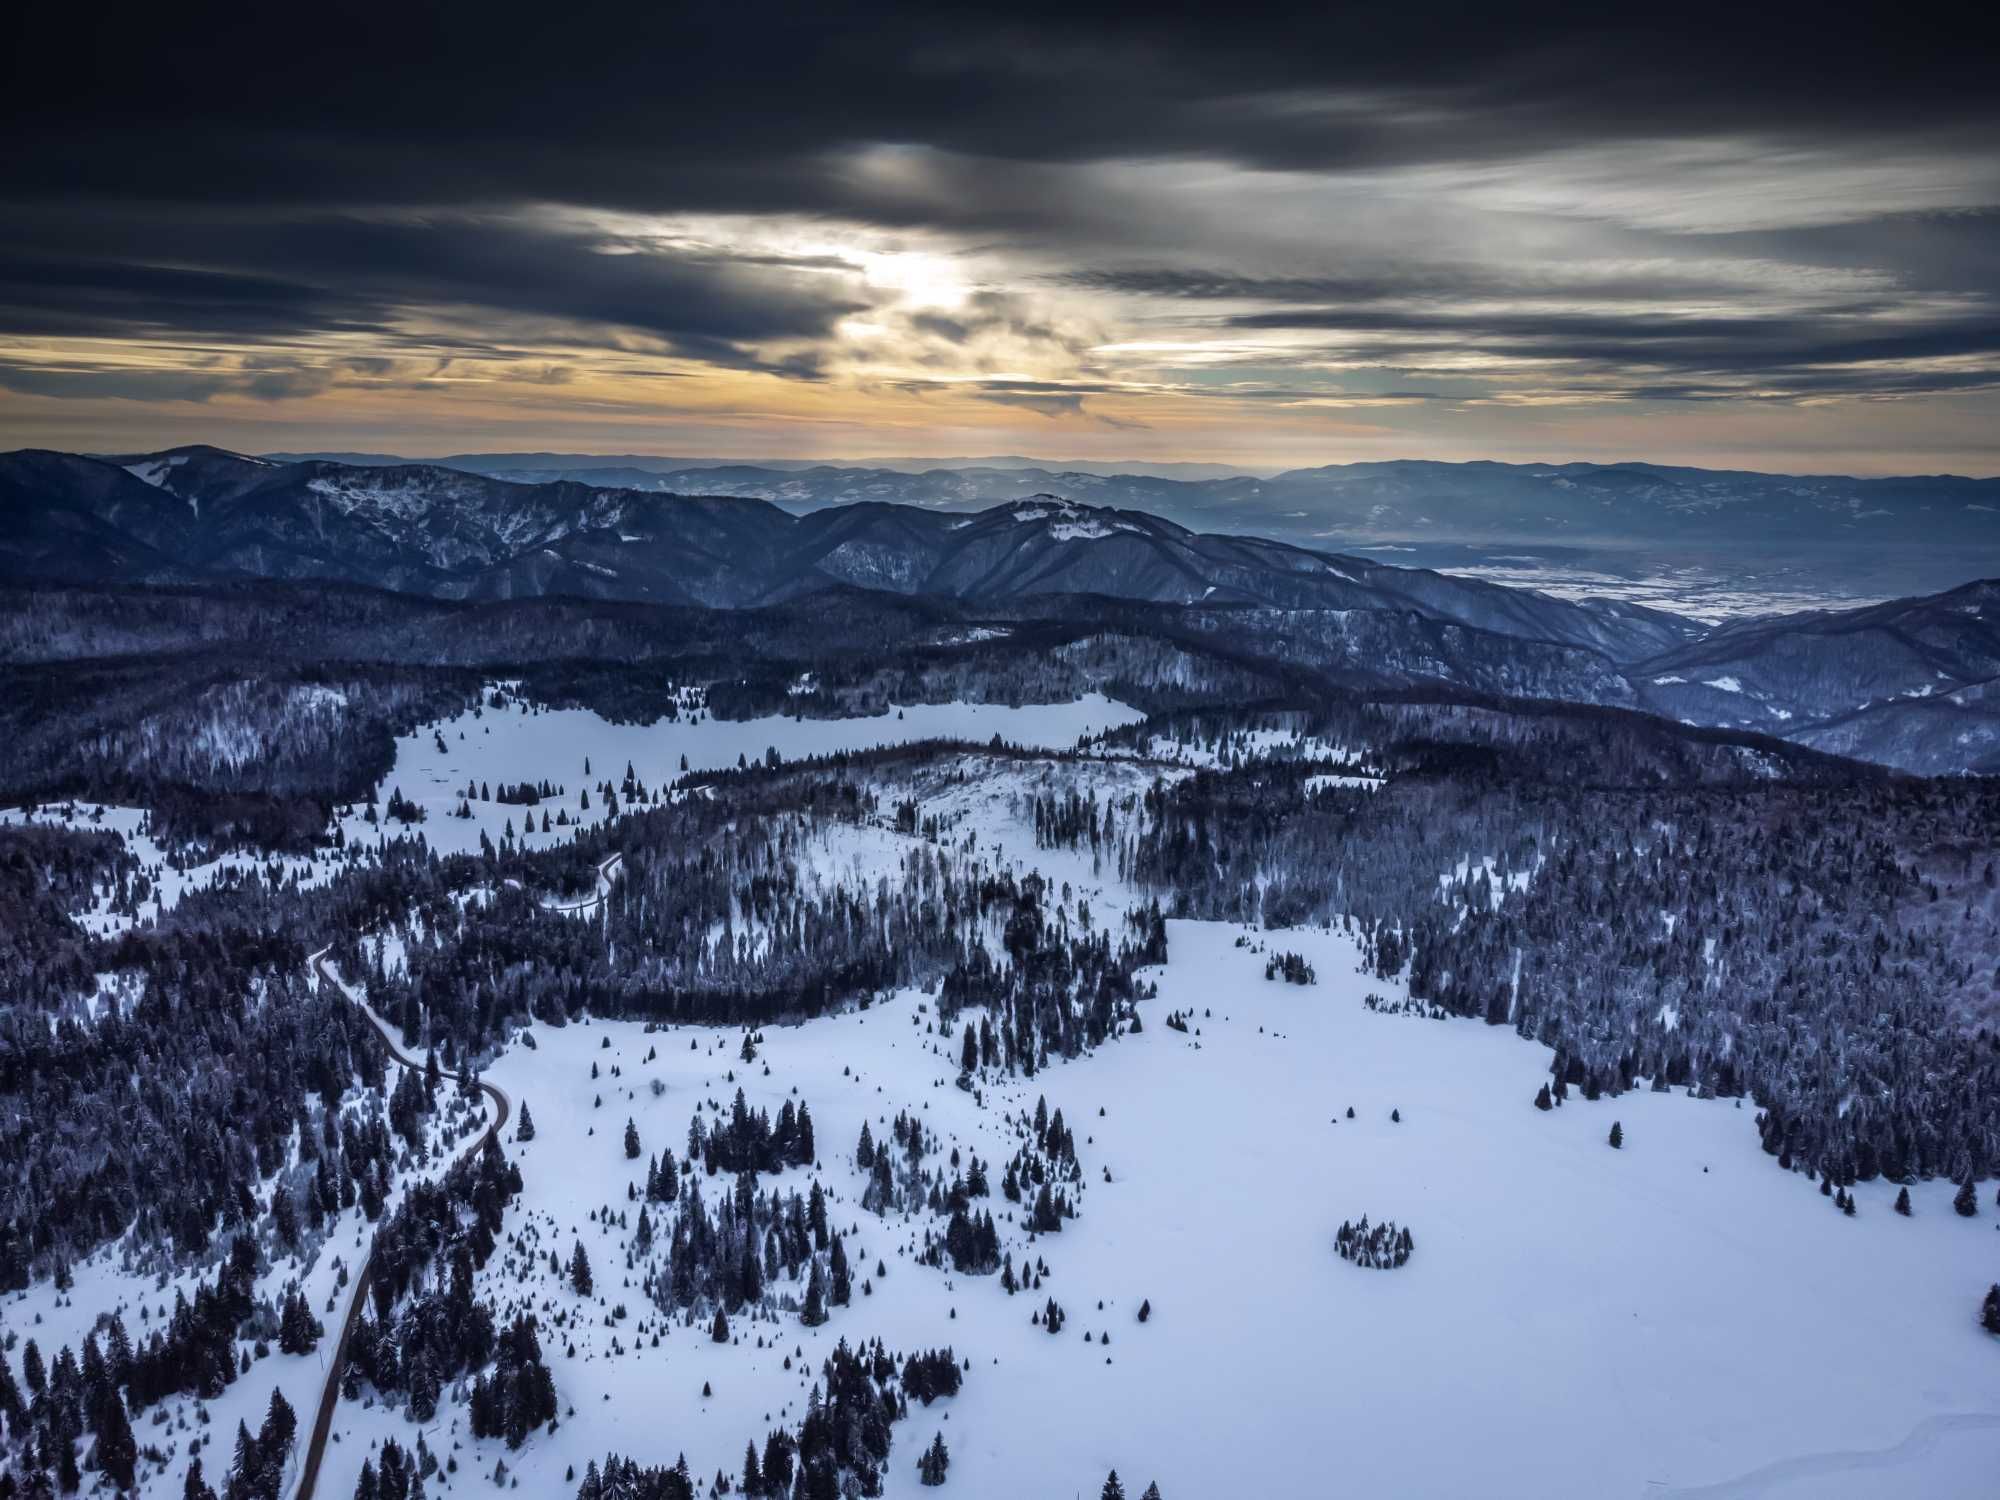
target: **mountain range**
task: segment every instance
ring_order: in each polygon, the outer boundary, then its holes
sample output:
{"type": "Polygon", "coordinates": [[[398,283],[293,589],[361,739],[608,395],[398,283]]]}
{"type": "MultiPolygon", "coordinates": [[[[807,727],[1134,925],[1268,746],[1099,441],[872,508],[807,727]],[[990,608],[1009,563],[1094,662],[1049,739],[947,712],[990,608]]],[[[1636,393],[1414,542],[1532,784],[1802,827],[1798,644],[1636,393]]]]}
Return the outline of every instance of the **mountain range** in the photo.
{"type": "MultiPolygon", "coordinates": [[[[1775,474],[1645,464],[1384,461],[1307,467],[1263,475],[1216,465],[1050,464],[1018,456],[939,461],[891,459],[844,464],[543,453],[456,455],[426,463],[535,485],[562,480],[675,493],[726,493],[804,510],[871,500],[949,510],[979,509],[1032,492],[1056,493],[1097,505],[1144,510],[1193,528],[1336,536],[1348,543],[1367,540],[1521,541],[1685,544],[1693,533],[1710,542],[1929,545],[1956,541],[2000,549],[2000,479],[1945,475],[1886,478],[1775,474]]],[[[318,458],[381,467],[410,463],[388,455],[270,455],[279,462],[318,458]]]]}
{"type": "MultiPolygon", "coordinates": [[[[1150,511],[1040,492],[985,505],[913,505],[872,497],[802,508],[734,492],[734,469],[701,469],[699,494],[551,479],[533,483],[434,464],[353,465],[322,458],[282,462],[197,446],[107,459],[29,449],[0,456],[0,577],[21,583],[196,584],[247,578],[353,583],[441,599],[489,601],[564,597],[731,609],[776,604],[843,587],[952,600],[1004,617],[1086,597],[1168,608],[1173,628],[1369,690],[1429,687],[1637,709],[1694,725],[1755,732],[1924,774],[2000,770],[2000,586],[1988,582],[1858,610],[1812,612],[1712,625],[1613,599],[1571,599],[1244,534],[1201,531],[1150,511]]],[[[1688,472],[1624,466],[1581,476],[1508,470],[1513,489],[1561,495],[1578,515],[1616,492],[1651,525],[1702,490],[1688,472]]],[[[1947,494],[1968,531],[1986,523],[1962,487],[1994,481],[1891,481],[1896,516],[1947,494]]],[[[1359,465],[1348,476],[1370,494],[1389,494],[1416,466],[1359,465]]],[[[1831,526],[1856,513],[1830,489],[1792,499],[1823,510],[1831,526]]],[[[1011,471],[1018,486],[1046,477],[1030,469],[1011,471]]],[[[1744,514],[1777,501],[1733,501],[1744,514]]]]}

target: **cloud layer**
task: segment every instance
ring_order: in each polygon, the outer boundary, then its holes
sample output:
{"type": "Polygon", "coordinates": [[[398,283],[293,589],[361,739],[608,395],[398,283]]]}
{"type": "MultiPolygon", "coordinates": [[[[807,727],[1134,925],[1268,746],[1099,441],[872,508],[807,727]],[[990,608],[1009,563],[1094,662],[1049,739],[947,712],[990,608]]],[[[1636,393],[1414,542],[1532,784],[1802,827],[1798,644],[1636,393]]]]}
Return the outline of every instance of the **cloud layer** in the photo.
{"type": "Polygon", "coordinates": [[[8,56],[0,182],[0,437],[113,445],[175,432],[276,448],[312,430],[415,451],[624,435],[619,445],[831,455],[1036,445],[1042,452],[1290,460],[1398,454],[1770,458],[1769,466],[1994,469],[2000,403],[2000,104],[1969,37],[1900,11],[1849,22],[1819,9],[1528,16],[1487,7],[1251,16],[1235,12],[730,6],[550,10],[529,19],[418,4],[369,24],[319,14],[307,36],[278,12],[35,9],[8,56]]]}

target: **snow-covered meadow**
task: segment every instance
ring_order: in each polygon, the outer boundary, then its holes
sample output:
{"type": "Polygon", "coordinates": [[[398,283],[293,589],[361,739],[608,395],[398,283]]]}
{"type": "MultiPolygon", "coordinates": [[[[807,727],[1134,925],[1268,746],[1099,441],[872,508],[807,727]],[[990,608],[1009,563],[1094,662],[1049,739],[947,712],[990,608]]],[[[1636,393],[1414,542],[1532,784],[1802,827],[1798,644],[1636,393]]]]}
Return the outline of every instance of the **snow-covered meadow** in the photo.
{"type": "MultiPolygon", "coordinates": [[[[1415,1496],[1986,1496],[2000,1449],[1993,1346],[1972,1315],[2000,1254],[1991,1212],[1959,1219],[1947,1183],[1913,1188],[1914,1217],[1891,1212],[1892,1185],[1861,1184],[1855,1219],[1772,1165],[1734,1102],[1643,1092],[1541,1112],[1531,1105],[1549,1054],[1504,1029],[1370,1012],[1354,946],[1341,932],[1254,933],[1220,924],[1175,922],[1144,1030],[1030,1080],[985,1086],[982,1103],[954,1087],[957,1047],[934,1036],[920,993],[795,1028],[767,1028],[757,1063],[738,1061],[736,1032],[604,1022],[534,1032],[487,1075],[534,1113],[536,1140],[516,1146],[527,1193],[508,1221],[542,1225],[542,1252],[582,1240],[599,1273],[588,1305],[551,1277],[529,1290],[575,1319],[576,1357],[545,1335],[568,1418],[514,1455],[441,1422],[427,1440],[479,1476],[501,1458],[531,1493],[566,1494],[565,1471],[609,1450],[735,1473],[746,1440],[796,1418],[832,1341],[879,1336],[902,1351],[948,1343],[972,1363],[963,1392],[899,1426],[888,1493],[916,1495],[915,1455],[941,1430],[952,1452],[951,1493],[977,1498],[1090,1493],[1110,1468],[1175,1498],[1340,1490],[1415,1496]],[[850,1230],[858,1293],[820,1329],[742,1322],[736,1345],[714,1346],[704,1326],[671,1329],[657,1350],[602,1324],[613,1304],[650,1312],[622,1271],[625,1234],[589,1214],[632,1212],[621,1131],[631,1116],[648,1153],[683,1142],[690,1113],[742,1086],[752,1107],[810,1104],[836,1229],[850,1230]],[[946,1144],[1004,1161],[1039,1094],[1066,1113],[1085,1172],[1081,1217],[1032,1246],[1051,1272],[1036,1295],[910,1263],[922,1227],[862,1211],[852,1149],[864,1119],[880,1137],[899,1109],[919,1113],[946,1144]],[[1334,1257],[1333,1232],[1362,1214],[1411,1226],[1415,1256],[1395,1273],[1364,1272],[1334,1257]],[[1311,987],[1264,979],[1267,952],[1300,951],[1319,973],[1311,987]],[[1056,1337],[1029,1322],[1049,1294],[1070,1314],[1056,1337]],[[865,1298],[857,1283],[881,1259],[890,1271],[865,1298]]],[[[323,1493],[344,1496],[386,1414],[342,1405],[323,1493]]],[[[1022,1229],[1003,1222],[1002,1241],[1023,1261],[1022,1229]]],[[[489,1267],[493,1293],[520,1292],[489,1267]]]]}
{"type": "MultiPolygon", "coordinates": [[[[938,1035],[934,998],[917,991],[794,1027],[767,1026],[754,1063],[740,1060],[741,1031],[603,1021],[524,1028],[485,1074],[535,1119],[535,1138],[507,1144],[526,1182],[501,1237],[525,1236],[540,1264],[581,1242],[597,1271],[591,1297],[503,1252],[479,1276],[489,1301],[536,1311],[564,1416],[517,1451],[469,1436],[463,1390],[448,1396],[423,1439],[445,1461],[430,1494],[484,1493],[503,1459],[510,1489],[563,1500],[586,1464],[612,1451],[663,1464],[684,1453],[698,1478],[739,1471],[745,1442],[797,1422],[828,1349],[877,1337],[901,1353],[948,1345],[970,1365],[962,1391],[897,1426],[887,1494],[918,1495],[916,1456],[941,1432],[953,1457],[946,1493],[977,1499],[1093,1494],[1114,1466],[1133,1495],[1155,1479],[1168,1500],[1335,1491],[1410,1496],[1966,1497],[1991,1495],[2000,1460],[2000,1353],[1974,1314],[2000,1264],[1990,1188],[1973,1219],[1952,1212],[1950,1183],[1913,1185],[1911,1218],[1893,1213],[1894,1184],[1860,1183],[1853,1218],[1761,1153],[1748,1105],[1648,1091],[1536,1110],[1551,1054],[1507,1029],[1394,1013],[1406,989],[1368,976],[1347,933],[1175,921],[1141,1030],[1026,1080],[991,1074],[958,1089],[958,1038],[938,1035]],[[625,1256],[650,1153],[683,1150],[691,1114],[727,1108],[740,1085],[751,1108],[811,1107],[819,1161],[774,1179],[786,1191],[820,1179],[854,1268],[855,1298],[820,1328],[740,1317],[729,1345],[653,1310],[625,1256]],[[1084,1171],[1078,1219],[1029,1243],[1017,1206],[987,1199],[1015,1265],[1046,1261],[1045,1283],[1033,1294],[914,1263],[929,1221],[868,1213],[853,1148],[864,1121],[880,1141],[900,1111],[1000,1174],[1040,1096],[1065,1114],[1084,1171]],[[1392,1273],[1358,1269],[1335,1256],[1335,1231],[1364,1215],[1409,1226],[1415,1254],[1392,1273]],[[1266,978],[1267,960],[1289,951],[1313,967],[1310,986],[1266,978]],[[1030,1320],[1051,1295],[1069,1314],[1056,1336],[1030,1320]],[[628,1116],[643,1142],[636,1162],[621,1144],[628,1116]]],[[[471,820],[452,817],[466,783],[561,782],[573,825],[583,789],[633,770],[652,791],[703,768],[942,736],[1060,747],[1138,715],[1097,699],[1024,709],[947,706],[864,720],[611,724],[592,714],[492,707],[407,736],[382,787],[427,809],[419,831],[440,850],[523,833],[523,807],[474,800],[471,820]]],[[[948,842],[1017,875],[1033,868],[1115,934],[1137,894],[1117,878],[1115,851],[1037,847],[1025,806],[1039,790],[1128,805],[1152,782],[1218,759],[1213,748],[1163,746],[1175,759],[1002,760],[970,753],[950,767],[885,773],[881,824],[825,826],[799,855],[823,881],[893,881],[911,844],[885,810],[908,795],[948,842]]],[[[0,1304],[6,1326],[53,1348],[79,1338],[95,1308],[173,1298],[105,1255],[79,1266],[69,1305],[44,1284],[0,1304]]],[[[212,1407],[218,1472],[239,1414],[253,1427],[274,1382],[310,1424],[321,1358],[272,1355],[212,1407]]],[[[340,1403],[318,1494],[344,1500],[384,1436],[415,1436],[387,1402],[340,1403]]],[[[333,1253],[358,1261],[366,1235],[351,1211],[304,1279],[314,1310],[335,1329],[333,1253]]],[[[1346,760],[1335,747],[1262,730],[1230,753],[1346,760]]],[[[1498,898],[1534,874],[1468,858],[1440,876],[1440,891],[1485,878],[1498,898]]],[[[1308,793],[1374,785],[1363,775],[1321,773],[1308,793]]],[[[172,1494],[186,1465],[178,1456],[155,1488],[172,1494]]],[[[383,832],[351,818],[348,844],[383,832]]],[[[700,1178],[711,1202],[731,1182],[700,1178]]]]}
{"type": "MultiPolygon", "coordinates": [[[[1143,719],[1140,711],[1093,693],[1072,702],[1017,706],[961,703],[911,705],[877,717],[800,719],[779,715],[738,721],[688,715],[647,724],[614,723],[589,710],[536,708],[509,697],[506,708],[486,708],[419,729],[397,740],[394,767],[377,788],[382,801],[397,790],[426,814],[416,829],[440,854],[477,850],[482,833],[498,845],[511,823],[517,841],[528,847],[546,847],[604,819],[606,809],[596,783],[621,780],[628,763],[649,791],[662,792],[681,776],[762,759],[770,749],[786,760],[945,738],[983,745],[994,739],[1027,748],[1068,749],[1084,738],[1143,719]],[[455,817],[468,782],[492,786],[544,780],[564,788],[564,796],[538,804],[535,828],[527,828],[527,808],[477,800],[467,803],[471,818],[455,817]],[[566,811],[570,824],[541,832],[538,814],[566,811]]],[[[369,826],[358,806],[341,823],[346,840],[372,843],[395,825],[369,826]]]]}

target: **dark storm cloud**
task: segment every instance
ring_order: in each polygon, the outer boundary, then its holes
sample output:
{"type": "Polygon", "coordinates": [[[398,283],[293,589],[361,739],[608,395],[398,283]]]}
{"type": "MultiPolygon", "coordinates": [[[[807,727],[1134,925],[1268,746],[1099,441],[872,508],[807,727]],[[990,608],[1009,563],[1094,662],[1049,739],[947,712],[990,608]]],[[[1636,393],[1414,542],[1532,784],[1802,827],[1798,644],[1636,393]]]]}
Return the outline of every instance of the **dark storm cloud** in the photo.
{"type": "MultiPolygon", "coordinates": [[[[1209,7],[776,7],[738,4],[540,7],[533,13],[418,3],[361,14],[233,6],[27,7],[0,56],[1,333],[29,339],[221,340],[237,347],[343,337],[396,353],[421,315],[425,347],[594,340],[810,381],[826,374],[836,327],[870,300],[838,260],[630,245],[551,213],[551,206],[642,215],[751,214],[952,236],[1036,261],[1028,280],[1101,297],[1183,304],[1199,322],[1249,333],[1353,335],[1343,356],[1384,363],[1474,346],[1484,355],[1637,372],[1600,390],[1711,390],[1774,374],[1793,392],[1951,390],[1967,370],[1865,371],[1883,360],[1991,360],[2000,277],[1993,215],[1875,215],[1845,172],[1908,161],[1976,177],[2000,154],[2000,93],[1968,32],[1900,8],[1857,17],[1816,6],[1519,9],[1477,5],[1271,12],[1209,7]],[[1325,221],[1272,228],[1228,210],[1250,169],[1395,184],[1407,196],[1475,200],[1485,177],[1584,150],[1617,162],[1550,211],[1623,223],[1562,263],[1540,264],[1533,242],[1476,262],[1412,229],[1412,244],[1348,263],[1324,244],[1346,228],[1328,201],[1325,221]],[[1782,194],[1752,231],[1719,235],[1646,212],[1679,201],[1689,145],[1779,174],[1797,152],[1842,207],[1785,221],[1782,194]],[[1773,312],[1771,292],[1675,255],[1852,272],[1881,284],[1873,309],[1849,285],[1773,312]],[[1198,160],[1221,208],[1198,228],[1159,167],[1198,160]],[[1889,300],[1919,290],[1958,299],[1870,328],[1889,300]],[[1569,300],[1633,304],[1630,316],[1566,309],[1569,300]],[[1226,299],[1258,307],[1224,324],[1205,305],[1226,299]],[[1229,265],[1232,232],[1268,253],[1229,265]]],[[[963,306],[916,313],[908,366],[937,369],[975,339],[1024,339],[1094,375],[1086,337],[988,291],[963,306]]],[[[984,400],[1073,415],[1080,392],[991,388],[984,400]]]]}
{"type": "Polygon", "coordinates": [[[1105,292],[1195,301],[1239,301],[1304,305],[1309,310],[1319,304],[1458,301],[1470,298],[1501,299],[1511,303],[1577,301],[1658,303],[1676,298],[1712,298],[1740,293],[1743,289],[1712,268],[1705,274],[1651,266],[1643,272],[1607,272],[1586,266],[1536,268],[1408,261],[1347,274],[1304,276],[1260,275],[1206,267],[1163,267],[1090,268],[1058,274],[1054,279],[1064,285],[1105,292]]]}
{"type": "Polygon", "coordinates": [[[1946,213],[1869,215],[1849,222],[1703,236],[1706,247],[1731,255],[1858,270],[1894,266],[1899,284],[1912,291],[1949,291],[1976,287],[2000,292],[2000,207],[1946,213]]]}
{"type": "Polygon", "coordinates": [[[635,246],[583,231],[563,231],[507,219],[433,215],[409,220],[331,216],[270,221],[188,216],[153,225],[127,208],[109,216],[121,232],[110,237],[86,215],[65,209],[19,226],[28,255],[0,253],[0,332],[47,337],[155,334],[262,341],[330,333],[391,334],[400,312],[413,307],[468,306],[534,319],[620,328],[658,339],[677,353],[731,366],[760,367],[753,343],[824,337],[838,320],[867,306],[817,261],[791,262],[635,246]],[[97,258],[107,237],[126,248],[131,261],[97,258]]]}
{"type": "MultiPolygon", "coordinates": [[[[1456,351],[1520,362],[1557,362],[1612,372],[1638,368],[1732,378],[1739,383],[1760,378],[1796,395],[1848,392],[1889,394],[1981,388],[2000,383],[2000,370],[1976,376],[1946,367],[1917,371],[1868,367],[2000,356],[2000,309],[1987,308],[1982,315],[1934,321],[1881,318],[1890,305],[1865,302],[1839,305],[1796,315],[1690,316],[1410,311],[1377,307],[1307,308],[1245,314],[1225,319],[1228,327],[1350,333],[1357,340],[1336,347],[1347,357],[1367,355],[1388,363],[1430,359],[1456,351]]],[[[1649,383],[1625,394],[1660,400],[1670,385],[1649,383]]]]}
{"type": "Polygon", "coordinates": [[[292,363],[264,365],[248,364],[225,369],[53,369],[0,362],[0,389],[60,400],[104,400],[203,403],[223,395],[238,395],[261,401],[280,401],[320,394],[338,382],[340,370],[332,366],[304,366],[292,363]]]}
{"type": "MultiPolygon", "coordinates": [[[[655,208],[898,213],[894,190],[828,168],[842,146],[895,142],[1021,162],[1204,156],[1259,167],[1316,170],[1503,158],[1577,143],[1751,134],[1829,141],[1878,134],[1962,134],[1966,150],[1993,144],[1994,111],[1986,62],[1964,37],[1899,11],[1863,18],[1798,7],[1561,9],[1540,18],[1509,7],[1302,8],[1290,14],[1156,7],[778,7],[755,4],[546,8],[515,16],[452,6],[401,5],[372,24],[330,12],[297,22],[280,9],[32,7],[16,24],[7,102],[12,142],[5,173],[16,191],[291,202],[483,203],[525,197],[655,208]]],[[[964,212],[978,213],[978,184],[962,183],[964,212]]]]}

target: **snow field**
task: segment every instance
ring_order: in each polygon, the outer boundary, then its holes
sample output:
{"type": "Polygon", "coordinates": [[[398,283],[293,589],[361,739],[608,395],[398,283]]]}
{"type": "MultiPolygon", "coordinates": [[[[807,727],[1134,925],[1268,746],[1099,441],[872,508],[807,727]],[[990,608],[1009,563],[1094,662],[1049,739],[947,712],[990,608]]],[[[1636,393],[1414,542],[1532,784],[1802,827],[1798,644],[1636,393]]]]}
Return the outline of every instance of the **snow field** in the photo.
{"type": "MultiPolygon", "coordinates": [[[[1892,1185],[1862,1184],[1854,1220],[1772,1166],[1734,1103],[1641,1092],[1541,1113],[1531,1106],[1550,1054],[1504,1029],[1376,1015],[1359,1003],[1371,980],[1341,933],[1252,934],[1221,924],[1175,922],[1144,1033],[974,1097],[951,1087],[956,1049],[925,1033],[920,994],[792,1029],[770,1027],[757,1065],[737,1061],[738,1032],[600,1022],[535,1033],[536,1048],[513,1047],[488,1075],[533,1110],[538,1137],[517,1152],[528,1187],[507,1225],[544,1224],[539,1253],[584,1242],[598,1277],[572,1360],[543,1318],[566,1421],[506,1459],[527,1492],[562,1495],[564,1470],[612,1449],[667,1463],[684,1450],[696,1475],[737,1471],[746,1439],[797,1418],[826,1349],[878,1335],[900,1352],[949,1343],[972,1364],[963,1392],[898,1427],[887,1493],[916,1495],[915,1456],[941,1430],[952,1450],[951,1493],[977,1498],[1090,1493],[1108,1468],[1181,1498],[1297,1492],[1337,1473],[1343,1490],[1413,1496],[1988,1494],[2000,1437],[1992,1347],[1973,1315],[1997,1262],[1992,1215],[1955,1217],[1948,1183],[1913,1187],[1914,1218],[1891,1212],[1892,1185]],[[681,1147],[696,1103],[730,1104],[732,1068],[752,1107],[810,1104],[835,1228],[849,1230],[857,1295],[821,1329],[735,1321],[739,1343],[719,1348],[700,1326],[630,1350],[644,1298],[623,1283],[622,1235],[586,1218],[644,1177],[621,1153],[624,1118],[636,1120],[645,1152],[681,1147]],[[851,1148],[864,1118],[880,1139],[899,1108],[921,1115],[942,1140],[1002,1166],[1017,1144],[1007,1119],[1043,1094],[1066,1113],[1085,1172],[1080,1218],[1032,1247],[1053,1273],[1033,1295],[911,1264],[923,1228],[860,1211],[851,1148]],[[1363,1214],[1410,1225],[1416,1252],[1403,1270],[1368,1273],[1335,1258],[1334,1230],[1363,1214]],[[1265,949],[1301,950],[1320,975],[1308,988],[1262,978],[1265,949]],[[1051,1294],[1070,1315],[1057,1337],[1028,1322],[1051,1294]],[[631,1309],[616,1357],[601,1316],[620,1299],[631,1309]],[[1162,1024],[1172,1009],[1192,1013],[1187,1036],[1162,1024]],[[1624,1150],[1605,1144],[1613,1119],[1624,1125],[1624,1150]],[[861,1295],[879,1257],[890,1273],[861,1295]]],[[[368,1425],[343,1405],[325,1493],[349,1493],[368,1425]]],[[[482,1474],[506,1451],[452,1430],[427,1439],[482,1474]]],[[[519,1287],[490,1284],[486,1288],[576,1309],[580,1300],[550,1277],[519,1287]]],[[[1022,1263],[1022,1231],[1002,1219],[1003,1242],[1022,1263]]],[[[729,1179],[701,1179],[710,1201],[729,1179]]]]}
{"type": "MultiPolygon", "coordinates": [[[[1096,693],[1072,702],[1014,707],[991,704],[912,705],[880,717],[800,720],[778,715],[740,721],[682,718],[645,725],[613,723],[588,710],[537,710],[510,699],[508,707],[460,715],[398,739],[394,767],[376,791],[383,805],[396,789],[427,813],[415,828],[440,854],[477,851],[482,833],[497,845],[510,822],[519,843],[544,848],[604,821],[605,805],[595,786],[603,780],[618,785],[628,762],[650,791],[663,791],[681,776],[680,760],[685,755],[690,773],[735,767],[740,756],[754,762],[774,747],[785,760],[943,738],[984,745],[997,734],[1004,742],[1031,748],[1069,748],[1079,739],[1143,719],[1141,712],[1096,693]],[[564,795],[531,808],[473,800],[470,820],[454,816],[468,781],[497,786],[544,779],[564,788],[564,795]],[[572,825],[540,832],[540,815],[565,809],[572,825]],[[583,810],[579,794],[588,789],[592,807],[583,810]],[[530,811],[537,818],[532,833],[524,827],[530,811]]],[[[386,819],[371,827],[357,806],[341,821],[345,837],[368,845],[406,829],[386,819]]]]}

